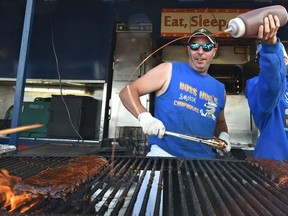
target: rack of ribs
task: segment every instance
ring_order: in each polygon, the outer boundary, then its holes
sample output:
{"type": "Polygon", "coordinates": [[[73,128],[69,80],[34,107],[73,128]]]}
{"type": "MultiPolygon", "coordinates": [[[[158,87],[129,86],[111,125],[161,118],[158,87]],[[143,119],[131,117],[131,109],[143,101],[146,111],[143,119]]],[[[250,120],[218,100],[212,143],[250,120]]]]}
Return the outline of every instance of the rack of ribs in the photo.
{"type": "Polygon", "coordinates": [[[15,185],[13,189],[15,191],[21,192],[25,192],[36,195],[36,196],[40,195],[49,197],[54,198],[60,198],[65,199],[66,196],[74,191],[81,185],[92,179],[100,173],[104,168],[108,166],[108,161],[104,157],[98,156],[94,156],[91,155],[87,156],[80,156],[69,160],[67,164],[54,167],[48,168],[42,171],[35,175],[23,180],[15,185]]]}
{"type": "Polygon", "coordinates": [[[263,159],[259,158],[249,157],[250,158],[246,158],[246,161],[253,166],[258,167],[271,176],[271,177],[276,178],[278,184],[281,188],[288,189],[288,163],[282,161],[267,159],[263,159]]]}

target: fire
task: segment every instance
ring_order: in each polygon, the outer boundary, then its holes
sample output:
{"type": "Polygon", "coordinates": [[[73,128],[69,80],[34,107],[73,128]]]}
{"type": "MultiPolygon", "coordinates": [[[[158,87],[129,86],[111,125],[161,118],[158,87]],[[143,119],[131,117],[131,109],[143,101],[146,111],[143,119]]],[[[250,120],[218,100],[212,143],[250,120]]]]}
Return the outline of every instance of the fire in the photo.
{"type": "MultiPolygon", "coordinates": [[[[1,208],[2,210],[6,210],[9,208],[10,212],[14,210],[27,202],[31,202],[32,198],[33,197],[29,194],[24,192],[20,194],[14,191],[13,190],[14,185],[22,181],[21,177],[10,175],[8,171],[4,169],[0,169],[0,203],[4,203],[3,204],[1,208]]],[[[38,199],[35,203],[34,201],[28,208],[27,206],[21,209],[21,213],[26,211],[26,210],[30,208],[38,202],[38,199]]]]}

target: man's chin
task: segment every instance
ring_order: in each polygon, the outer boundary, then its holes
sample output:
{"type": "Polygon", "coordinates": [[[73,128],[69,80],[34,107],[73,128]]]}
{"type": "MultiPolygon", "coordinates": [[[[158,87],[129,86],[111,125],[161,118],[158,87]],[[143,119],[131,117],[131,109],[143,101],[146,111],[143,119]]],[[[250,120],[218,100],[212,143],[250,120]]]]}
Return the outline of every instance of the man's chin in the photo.
{"type": "Polygon", "coordinates": [[[207,68],[203,67],[197,67],[197,71],[200,73],[203,73],[207,71],[207,68]]]}

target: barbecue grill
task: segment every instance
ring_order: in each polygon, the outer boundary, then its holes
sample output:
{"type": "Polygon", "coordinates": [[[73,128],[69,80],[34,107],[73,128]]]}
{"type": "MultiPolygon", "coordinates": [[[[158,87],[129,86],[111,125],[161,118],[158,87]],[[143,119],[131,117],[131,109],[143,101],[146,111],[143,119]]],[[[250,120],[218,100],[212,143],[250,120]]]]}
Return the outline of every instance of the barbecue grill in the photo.
{"type": "MultiPolygon", "coordinates": [[[[140,201],[139,210],[139,215],[159,215],[162,210],[164,215],[287,215],[288,209],[288,191],[278,186],[273,178],[259,168],[253,167],[243,160],[226,160],[222,159],[206,160],[202,159],[150,158],[138,156],[132,157],[118,156],[114,159],[105,156],[110,165],[94,178],[69,195],[65,200],[61,199],[43,198],[35,205],[22,214],[29,215],[105,215],[133,215],[133,210],[135,203],[140,201]],[[154,213],[148,207],[149,196],[152,192],[152,183],[156,183],[157,187],[155,191],[154,213]],[[145,194],[138,196],[142,186],[146,187],[145,194]],[[145,177],[149,179],[148,184],[144,185],[145,177]]],[[[23,179],[30,177],[47,168],[65,164],[72,156],[34,156],[6,155],[0,157],[0,168],[8,170],[11,175],[19,176],[23,179]]],[[[12,211],[10,215],[20,215],[20,209],[31,204],[24,202],[22,206],[12,211]]],[[[3,200],[0,205],[2,214],[7,213],[9,208],[3,209],[3,200]]]]}

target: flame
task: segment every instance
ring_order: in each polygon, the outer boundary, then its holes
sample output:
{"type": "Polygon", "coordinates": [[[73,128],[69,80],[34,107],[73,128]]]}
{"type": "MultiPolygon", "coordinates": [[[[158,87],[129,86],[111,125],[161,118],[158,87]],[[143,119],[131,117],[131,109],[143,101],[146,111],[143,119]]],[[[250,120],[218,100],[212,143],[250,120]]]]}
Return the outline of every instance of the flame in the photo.
{"type": "Polygon", "coordinates": [[[29,206],[22,207],[20,212],[22,213],[26,211],[33,206],[40,200],[38,199],[37,199],[31,203],[30,202],[31,202],[33,198],[32,198],[31,194],[24,192],[20,194],[14,191],[13,192],[13,188],[16,184],[21,182],[22,180],[20,177],[16,176],[10,175],[8,171],[4,169],[0,169],[0,203],[4,203],[1,207],[2,210],[7,210],[9,207],[9,212],[11,212],[20,206],[21,206],[27,202],[29,202],[29,206]]]}

